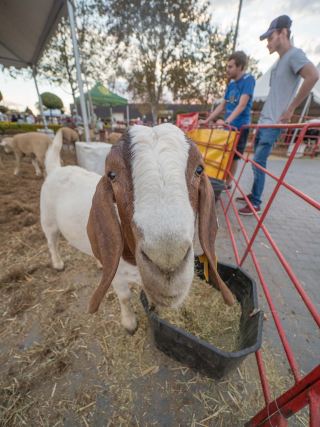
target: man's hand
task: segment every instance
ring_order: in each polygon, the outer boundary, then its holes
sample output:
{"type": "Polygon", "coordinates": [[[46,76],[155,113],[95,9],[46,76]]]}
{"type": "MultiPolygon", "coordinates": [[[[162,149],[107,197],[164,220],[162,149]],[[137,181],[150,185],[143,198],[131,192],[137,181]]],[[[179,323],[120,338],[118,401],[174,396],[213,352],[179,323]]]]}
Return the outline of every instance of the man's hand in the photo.
{"type": "Polygon", "coordinates": [[[282,123],[289,123],[293,115],[294,111],[295,110],[293,110],[289,108],[289,109],[282,114],[279,119],[279,122],[282,123]]]}
{"type": "Polygon", "coordinates": [[[199,126],[200,125],[205,125],[209,122],[207,120],[201,119],[198,121],[199,126]]]}
{"type": "Polygon", "coordinates": [[[216,122],[217,125],[220,126],[224,126],[225,125],[225,121],[221,119],[218,119],[216,122]]]}

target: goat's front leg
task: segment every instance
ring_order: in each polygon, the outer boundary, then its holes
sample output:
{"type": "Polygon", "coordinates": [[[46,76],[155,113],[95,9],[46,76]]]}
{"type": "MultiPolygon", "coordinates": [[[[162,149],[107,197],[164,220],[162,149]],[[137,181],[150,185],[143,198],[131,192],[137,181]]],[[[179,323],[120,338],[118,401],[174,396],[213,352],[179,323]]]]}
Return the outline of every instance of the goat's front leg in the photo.
{"type": "Polygon", "coordinates": [[[44,176],[45,179],[47,175],[45,165],[45,153],[44,155],[38,156],[37,159],[40,169],[40,172],[41,170],[43,176],[44,176]]]}
{"type": "Polygon", "coordinates": [[[21,154],[18,152],[14,151],[14,152],[16,163],[14,171],[14,175],[18,176],[20,172],[20,168],[21,154]]]}
{"type": "Polygon", "coordinates": [[[31,161],[34,168],[37,176],[41,176],[42,174],[41,170],[38,163],[37,159],[32,159],[31,161]]]}
{"type": "Polygon", "coordinates": [[[124,327],[130,334],[134,334],[138,326],[138,325],[135,313],[130,302],[131,298],[131,291],[127,282],[117,279],[112,283],[113,288],[116,293],[119,300],[121,313],[121,322],[124,327]]]}
{"type": "Polygon", "coordinates": [[[59,231],[56,227],[51,225],[51,226],[42,221],[42,227],[44,232],[47,239],[48,246],[51,257],[52,264],[53,268],[60,271],[64,269],[64,263],[60,256],[58,249],[58,245],[59,231]]]}

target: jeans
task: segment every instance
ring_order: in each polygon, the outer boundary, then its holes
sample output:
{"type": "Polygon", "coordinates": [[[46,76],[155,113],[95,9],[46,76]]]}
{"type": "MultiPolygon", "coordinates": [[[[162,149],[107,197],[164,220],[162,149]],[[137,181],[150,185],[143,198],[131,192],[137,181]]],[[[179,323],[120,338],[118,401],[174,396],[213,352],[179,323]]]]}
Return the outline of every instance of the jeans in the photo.
{"type": "MultiPolygon", "coordinates": [[[[280,134],[281,130],[273,128],[263,128],[258,131],[256,136],[254,150],[254,155],[253,160],[258,164],[265,168],[267,164],[267,159],[271,151],[274,144],[277,140],[280,134]]],[[[265,184],[265,173],[259,169],[254,165],[252,165],[254,179],[250,197],[250,200],[254,206],[259,207],[262,202],[261,199],[265,184]]]]}
{"type": "MultiPolygon", "coordinates": [[[[243,154],[246,146],[247,141],[249,134],[249,129],[243,129],[241,133],[240,138],[237,145],[236,150],[242,154],[243,154]]],[[[236,152],[233,159],[236,160],[240,159],[239,155],[236,152]]]]}

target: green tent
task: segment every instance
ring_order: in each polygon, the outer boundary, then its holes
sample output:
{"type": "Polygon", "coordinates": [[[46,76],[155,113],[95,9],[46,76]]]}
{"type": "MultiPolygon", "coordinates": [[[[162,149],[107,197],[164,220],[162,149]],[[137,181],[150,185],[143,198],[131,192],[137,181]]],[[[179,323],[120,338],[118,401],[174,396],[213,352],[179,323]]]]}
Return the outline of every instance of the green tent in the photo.
{"type": "Polygon", "coordinates": [[[113,107],[118,106],[127,105],[128,103],[127,99],[123,98],[120,96],[112,92],[100,83],[99,82],[95,84],[95,85],[90,91],[90,96],[92,100],[93,105],[98,106],[113,107]]]}
{"type": "MultiPolygon", "coordinates": [[[[128,100],[112,92],[104,86],[98,81],[93,88],[89,90],[90,100],[90,104],[94,106],[106,107],[110,107],[110,117],[113,118],[112,107],[127,105],[127,111],[126,116],[128,126],[129,124],[129,109],[128,100]]],[[[88,99],[88,92],[85,93],[85,98],[88,99]]],[[[75,100],[79,102],[79,97],[75,100]]]]}

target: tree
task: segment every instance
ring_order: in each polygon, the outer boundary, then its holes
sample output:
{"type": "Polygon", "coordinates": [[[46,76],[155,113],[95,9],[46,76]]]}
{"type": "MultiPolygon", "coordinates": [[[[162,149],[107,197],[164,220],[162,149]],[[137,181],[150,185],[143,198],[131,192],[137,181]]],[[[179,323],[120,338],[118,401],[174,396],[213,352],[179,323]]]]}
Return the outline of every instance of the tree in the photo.
{"type": "Polygon", "coordinates": [[[188,63],[194,59],[190,43],[198,34],[197,29],[203,25],[203,20],[208,18],[205,12],[208,8],[208,3],[194,0],[177,0],[173,2],[166,0],[133,0],[129,2],[125,0],[108,0],[106,11],[108,32],[115,37],[118,57],[122,59],[123,63],[118,70],[128,80],[128,90],[141,102],[150,103],[154,122],[156,122],[160,103],[164,101],[166,91],[174,88],[175,81],[174,75],[184,72],[188,67],[188,63]]]}
{"type": "MultiPolygon", "coordinates": [[[[232,28],[224,35],[216,28],[212,27],[210,21],[207,21],[199,31],[198,38],[198,45],[193,44],[194,53],[187,65],[182,71],[177,68],[172,70],[172,89],[175,99],[181,102],[187,102],[212,103],[214,100],[223,96],[227,82],[226,70],[228,59],[233,52],[234,32],[232,28]]],[[[253,74],[256,78],[260,77],[261,73],[258,69],[257,62],[254,58],[249,57],[247,71],[253,74]]]]}
{"type": "Polygon", "coordinates": [[[61,99],[59,97],[52,93],[48,92],[45,92],[40,95],[41,97],[42,102],[45,107],[49,109],[60,109],[60,111],[63,107],[63,103],[61,99]]]}
{"type": "Polygon", "coordinates": [[[0,103],[2,101],[3,97],[1,91],[0,92],[0,103]]]}
{"type": "Polygon", "coordinates": [[[180,101],[191,102],[208,103],[211,97],[217,98],[222,96],[226,83],[226,67],[228,59],[232,52],[233,34],[233,29],[229,30],[226,34],[222,34],[217,28],[214,28],[209,19],[203,23],[202,27],[198,29],[197,42],[192,44],[192,51],[189,57],[189,61],[182,71],[177,67],[173,68],[171,77],[173,94],[175,99],[179,99],[180,101]]]}
{"type": "Polygon", "coordinates": [[[254,58],[250,56],[249,55],[248,70],[256,79],[257,79],[262,76],[262,72],[259,70],[258,65],[258,61],[254,58]]]}
{"type": "MultiPolygon", "coordinates": [[[[107,61],[108,55],[112,55],[112,41],[108,38],[103,24],[103,20],[102,16],[104,12],[102,0],[77,0],[75,3],[76,7],[75,11],[77,28],[78,41],[81,59],[82,73],[88,86],[98,80],[105,84],[110,76],[110,68],[107,61]]],[[[53,83],[58,85],[69,84],[75,107],[76,106],[77,82],[76,70],[69,22],[68,19],[62,19],[58,27],[56,34],[51,40],[46,49],[43,57],[39,64],[38,73],[53,83]]]]}
{"type": "Polygon", "coordinates": [[[25,110],[25,114],[30,115],[34,115],[31,109],[27,106],[25,110]]]}

